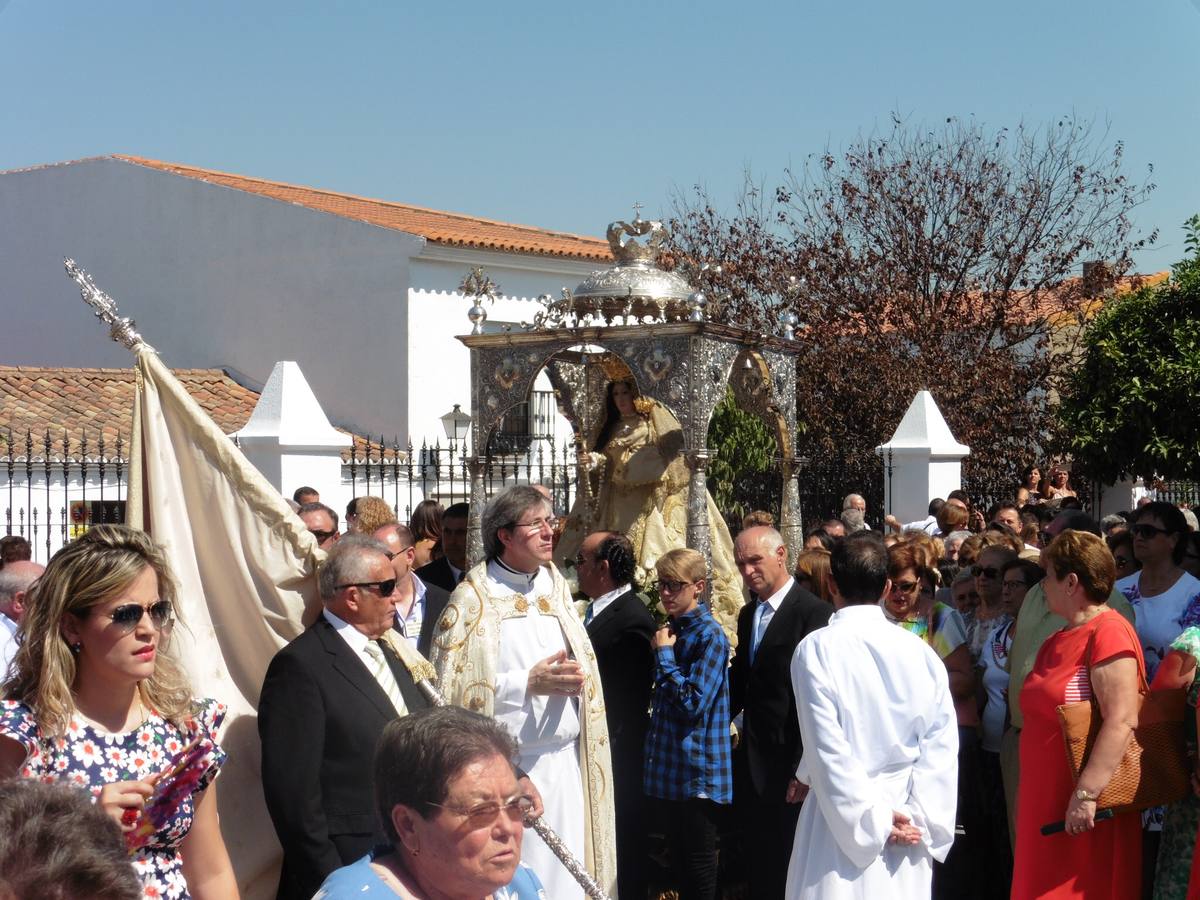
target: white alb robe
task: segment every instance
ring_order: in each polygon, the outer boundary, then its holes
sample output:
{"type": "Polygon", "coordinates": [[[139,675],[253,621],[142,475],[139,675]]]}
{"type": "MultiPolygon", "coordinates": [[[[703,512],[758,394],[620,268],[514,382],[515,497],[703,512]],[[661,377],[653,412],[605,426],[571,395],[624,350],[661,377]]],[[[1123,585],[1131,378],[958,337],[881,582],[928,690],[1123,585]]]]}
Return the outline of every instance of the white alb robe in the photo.
{"type": "MultiPolygon", "coordinates": [[[[571,652],[557,618],[539,613],[536,602],[531,602],[526,617],[502,619],[496,671],[494,717],[519,741],[518,763],[540,790],[545,808],[545,820],[580,860],[584,858],[585,824],[584,801],[578,755],[580,728],[575,699],[559,695],[527,694],[528,673],[536,663],[559,651],[571,652]]],[[[548,897],[584,900],[583,890],[540,837],[531,829],[524,831],[521,860],[541,878],[548,897]]],[[[552,594],[553,582],[547,569],[540,568],[531,582],[492,561],[487,568],[489,592],[514,591],[531,599],[552,594]]]]}
{"type": "Polygon", "coordinates": [[[958,744],[957,723],[944,664],[923,640],[887,621],[877,605],[852,605],[838,610],[825,627],[810,634],[796,648],[791,669],[804,751],[796,778],[812,788],[802,806],[789,866],[787,900],[901,900],[930,897],[933,859],[944,860],[954,839],[958,744]],[[923,831],[922,843],[912,846],[888,844],[894,810],[905,814],[923,831]]]}

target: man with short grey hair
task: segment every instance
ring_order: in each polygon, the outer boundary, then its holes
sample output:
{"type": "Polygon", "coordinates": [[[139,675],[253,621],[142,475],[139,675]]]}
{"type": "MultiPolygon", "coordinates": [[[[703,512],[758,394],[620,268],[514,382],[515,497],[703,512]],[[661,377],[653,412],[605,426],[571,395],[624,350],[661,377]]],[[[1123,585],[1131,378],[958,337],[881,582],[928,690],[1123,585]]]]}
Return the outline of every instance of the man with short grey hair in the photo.
{"type": "Polygon", "coordinates": [[[38,579],[44,571],[44,566],[34,562],[25,560],[10,561],[0,572],[0,667],[0,679],[6,670],[17,650],[15,636],[19,622],[24,612],[26,596],[34,581],[38,579]]]}
{"type": "Polygon", "coordinates": [[[278,900],[308,900],[332,871],[359,859],[384,838],[379,826],[369,777],[375,744],[388,721],[429,704],[385,639],[395,622],[394,593],[396,578],[384,544],[357,534],[334,543],[317,577],[324,610],[314,623],[271,660],[261,694],[258,723],[262,746],[262,777],[267,806],[284,852],[278,900]]]}
{"type": "MultiPolygon", "coordinates": [[[[556,521],[544,495],[532,486],[516,485],[501,492],[486,506],[480,521],[486,559],[471,568],[455,590],[434,634],[431,658],[447,701],[494,717],[520,741],[519,765],[542,791],[546,820],[607,894],[615,893],[616,872],[612,776],[604,698],[595,654],[564,579],[551,562],[556,521]]],[[[547,897],[582,900],[582,890],[538,835],[526,831],[521,857],[543,880],[547,897]]]]}
{"type": "Polygon", "coordinates": [[[786,548],[779,532],[767,526],[743,530],[735,540],[735,560],[745,586],[755,599],[744,607],[738,618],[736,651],[729,670],[730,709],[740,739],[733,756],[734,806],[742,827],[750,895],[756,899],[783,898],[789,858],[803,793],[794,776],[802,754],[798,717],[790,676],[791,658],[802,638],[825,625],[833,613],[833,607],[798,584],[789,568],[786,548]]]}

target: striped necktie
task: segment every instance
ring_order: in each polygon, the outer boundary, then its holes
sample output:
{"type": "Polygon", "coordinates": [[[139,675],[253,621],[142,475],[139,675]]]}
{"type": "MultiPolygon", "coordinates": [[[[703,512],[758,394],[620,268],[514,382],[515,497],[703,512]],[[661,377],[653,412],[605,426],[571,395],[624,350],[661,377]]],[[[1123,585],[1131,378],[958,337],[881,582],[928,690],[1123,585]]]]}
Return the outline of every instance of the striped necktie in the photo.
{"type": "Polygon", "coordinates": [[[384,649],[384,645],[379,641],[370,641],[364,648],[367,666],[372,675],[396,710],[398,714],[403,715],[407,714],[407,708],[395,677],[390,668],[384,649]]]}

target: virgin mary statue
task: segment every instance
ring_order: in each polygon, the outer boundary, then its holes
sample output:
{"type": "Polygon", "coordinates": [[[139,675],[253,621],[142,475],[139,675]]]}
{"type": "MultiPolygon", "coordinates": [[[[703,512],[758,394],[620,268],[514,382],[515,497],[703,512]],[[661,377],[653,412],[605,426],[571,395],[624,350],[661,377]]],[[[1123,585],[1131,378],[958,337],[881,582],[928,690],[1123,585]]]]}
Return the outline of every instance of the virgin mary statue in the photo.
{"type": "MultiPolygon", "coordinates": [[[[584,468],[596,474],[599,487],[590,523],[582,521],[577,500],[556,551],[558,559],[572,563],[586,533],[611,530],[625,534],[632,542],[643,582],[653,577],[656,560],[669,550],[686,547],[687,507],[689,472],[681,453],[683,445],[682,429],[675,417],[655,400],[639,397],[633,380],[613,380],[606,388],[606,416],[592,451],[580,456],[581,481],[585,476],[584,468]]],[[[734,558],[733,542],[726,524],[711,496],[706,493],[710,535],[712,584],[710,609],[734,643],[737,617],[744,600],[734,558]]]]}

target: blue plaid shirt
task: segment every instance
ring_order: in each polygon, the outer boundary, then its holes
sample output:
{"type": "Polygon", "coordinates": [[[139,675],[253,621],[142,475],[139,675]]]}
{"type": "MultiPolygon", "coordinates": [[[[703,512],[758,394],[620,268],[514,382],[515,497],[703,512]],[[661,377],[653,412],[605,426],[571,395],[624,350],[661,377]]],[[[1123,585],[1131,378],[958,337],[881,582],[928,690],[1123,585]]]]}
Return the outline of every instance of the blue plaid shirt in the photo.
{"type": "Polygon", "coordinates": [[[657,662],[650,724],[645,744],[644,793],[649,796],[669,800],[703,797],[725,805],[732,802],[732,778],[728,676],[729,642],[720,626],[702,605],[673,621],[677,640],[674,646],[656,650],[657,662]]]}

